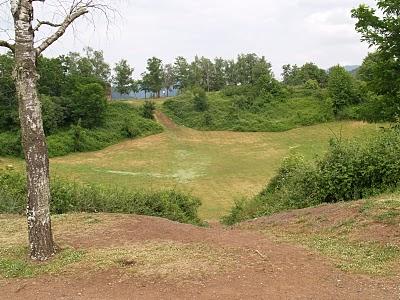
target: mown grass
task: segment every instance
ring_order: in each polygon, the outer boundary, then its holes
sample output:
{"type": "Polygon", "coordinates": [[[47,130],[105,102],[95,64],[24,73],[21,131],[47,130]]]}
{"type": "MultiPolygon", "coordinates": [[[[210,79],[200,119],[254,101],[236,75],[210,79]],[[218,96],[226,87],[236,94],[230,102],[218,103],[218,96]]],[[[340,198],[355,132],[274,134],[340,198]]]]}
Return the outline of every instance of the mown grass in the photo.
{"type": "MultiPolygon", "coordinates": [[[[172,189],[188,192],[201,199],[203,204],[199,211],[202,218],[209,220],[218,219],[227,213],[236,198],[251,197],[259,193],[270,179],[274,176],[282,161],[291,151],[295,151],[309,160],[322,153],[327,149],[329,140],[334,134],[348,138],[355,136],[369,136],[377,132],[379,126],[360,122],[336,122],[300,128],[280,133],[203,132],[182,127],[166,128],[164,133],[139,139],[126,141],[97,152],[71,154],[64,157],[51,159],[51,169],[53,176],[84,183],[98,184],[105,187],[119,188],[128,191],[143,189],[149,190],[172,189]]],[[[17,169],[24,169],[22,160],[6,158],[0,158],[0,166],[12,165],[17,169]]]]}

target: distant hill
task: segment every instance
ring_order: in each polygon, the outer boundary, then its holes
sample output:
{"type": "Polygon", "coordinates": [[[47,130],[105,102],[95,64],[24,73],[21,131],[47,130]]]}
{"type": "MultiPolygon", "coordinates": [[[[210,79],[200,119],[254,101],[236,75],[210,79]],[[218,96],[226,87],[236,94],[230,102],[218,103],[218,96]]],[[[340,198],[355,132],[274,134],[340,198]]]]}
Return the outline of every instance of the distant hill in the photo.
{"type": "Polygon", "coordinates": [[[359,65],[347,65],[349,66],[344,66],[345,69],[354,76],[355,76],[357,72],[361,66],[359,65]]]}

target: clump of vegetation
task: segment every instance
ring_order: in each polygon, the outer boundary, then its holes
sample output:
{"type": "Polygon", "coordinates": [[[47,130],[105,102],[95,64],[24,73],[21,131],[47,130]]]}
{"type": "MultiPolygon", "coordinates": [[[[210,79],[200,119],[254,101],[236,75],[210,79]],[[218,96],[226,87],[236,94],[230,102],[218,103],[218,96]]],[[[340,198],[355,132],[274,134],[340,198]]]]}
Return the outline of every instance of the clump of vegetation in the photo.
{"type": "Polygon", "coordinates": [[[388,130],[363,142],[357,141],[350,141],[332,140],[328,151],[325,156],[312,163],[306,163],[300,156],[291,156],[284,161],[278,173],[261,193],[252,199],[247,201],[246,200],[238,201],[232,209],[230,214],[223,219],[226,224],[233,224],[244,220],[267,215],[286,210],[303,208],[325,203],[332,203],[360,199],[398,188],[400,181],[400,159],[398,155],[400,148],[400,133],[396,130],[388,130]]]}
{"type": "MultiPolygon", "coordinates": [[[[62,156],[75,152],[83,152],[99,150],[119,142],[126,138],[134,138],[142,136],[146,136],[157,133],[162,132],[162,127],[154,121],[141,117],[140,109],[128,104],[122,103],[107,104],[107,108],[104,114],[104,119],[101,126],[92,128],[86,128],[82,126],[81,118],[74,124],[66,128],[58,130],[47,137],[49,152],[50,157],[62,156]]],[[[0,133],[0,156],[10,156],[23,157],[20,139],[18,131],[0,133]]]]}
{"type": "Polygon", "coordinates": [[[154,113],[156,109],[156,106],[154,102],[152,101],[145,101],[142,107],[142,116],[147,119],[154,119],[154,113]]]}
{"type": "Polygon", "coordinates": [[[272,132],[277,131],[286,131],[297,127],[317,124],[333,120],[334,118],[330,100],[326,99],[321,99],[313,95],[299,95],[295,92],[286,98],[280,98],[281,96],[265,93],[261,96],[249,96],[251,92],[247,88],[239,87],[229,87],[223,92],[219,92],[209,93],[207,99],[207,111],[200,111],[194,108],[192,92],[186,92],[177,97],[168,100],[164,102],[163,107],[164,112],[176,122],[176,123],[200,130],[218,130],[241,131],[259,132],[268,131],[272,132]]]}
{"type": "MultiPolygon", "coordinates": [[[[52,198],[51,209],[52,213],[57,214],[62,214],[74,212],[82,212],[95,213],[99,212],[136,214],[161,217],[180,222],[201,225],[202,223],[197,214],[197,211],[201,204],[200,200],[189,195],[174,190],[160,191],[155,192],[143,191],[130,192],[120,189],[108,189],[100,186],[68,182],[58,179],[52,179],[51,194],[52,198]]],[[[0,213],[16,213],[21,214],[25,213],[26,201],[26,179],[21,173],[1,171],[0,176],[0,213]]]]}

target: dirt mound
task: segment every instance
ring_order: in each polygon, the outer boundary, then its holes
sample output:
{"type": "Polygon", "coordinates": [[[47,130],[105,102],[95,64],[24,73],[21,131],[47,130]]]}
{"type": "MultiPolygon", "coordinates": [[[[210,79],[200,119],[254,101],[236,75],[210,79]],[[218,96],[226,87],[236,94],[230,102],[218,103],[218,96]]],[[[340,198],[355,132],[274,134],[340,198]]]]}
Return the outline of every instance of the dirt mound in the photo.
{"type": "MultiPolygon", "coordinates": [[[[55,217],[54,222],[56,239],[63,247],[68,246],[87,252],[88,260],[80,263],[78,271],[68,271],[27,279],[4,279],[0,281],[1,291],[1,298],[8,299],[122,299],[398,299],[399,293],[396,278],[381,278],[350,274],[339,270],[328,260],[312,251],[287,243],[278,242],[258,232],[244,229],[225,229],[220,226],[209,228],[202,228],[180,224],[162,219],[137,216],[115,215],[94,215],[81,214],[55,217]]],[[[25,222],[22,217],[17,220],[13,217],[16,228],[25,222]]]]}
{"type": "Polygon", "coordinates": [[[392,244],[400,246],[400,198],[395,195],[388,195],[373,199],[343,203],[322,205],[317,207],[285,212],[239,224],[236,228],[259,230],[267,230],[273,228],[279,228],[279,230],[297,234],[301,233],[306,234],[325,234],[326,232],[335,233],[342,236],[347,235],[352,241],[359,241],[376,242],[380,244],[392,244]]]}

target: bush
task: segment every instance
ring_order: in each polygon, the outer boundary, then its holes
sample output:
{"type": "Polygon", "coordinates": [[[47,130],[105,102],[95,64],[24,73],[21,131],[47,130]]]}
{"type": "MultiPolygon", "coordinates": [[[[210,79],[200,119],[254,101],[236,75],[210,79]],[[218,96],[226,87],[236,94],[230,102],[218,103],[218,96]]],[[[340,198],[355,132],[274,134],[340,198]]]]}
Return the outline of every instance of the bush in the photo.
{"type": "Polygon", "coordinates": [[[365,142],[355,141],[341,141],[335,140],[331,141],[329,150],[323,158],[317,160],[313,163],[305,163],[301,157],[293,156],[286,159],[283,163],[277,174],[260,194],[248,201],[241,201],[236,203],[230,214],[223,219],[225,223],[230,224],[257,217],[267,215],[286,210],[303,208],[325,203],[356,200],[399,188],[400,181],[400,133],[396,130],[387,130],[365,142]]]}
{"type": "MultiPolygon", "coordinates": [[[[203,225],[197,214],[197,211],[201,204],[200,200],[189,195],[172,190],[152,192],[144,191],[128,192],[124,190],[114,189],[107,189],[99,186],[78,184],[56,179],[51,181],[51,193],[52,197],[51,208],[51,212],[57,214],[62,214],[74,212],[78,212],[97,213],[101,212],[110,213],[120,213],[135,214],[153,216],[166,218],[175,221],[197,225],[203,225]]],[[[13,213],[24,214],[26,205],[26,181],[23,175],[19,173],[1,171],[0,176],[0,213],[13,213]]]]}
{"type": "Polygon", "coordinates": [[[195,110],[199,112],[203,112],[207,110],[208,109],[208,105],[207,96],[205,90],[201,88],[198,87],[193,89],[193,96],[194,106],[195,110]]]}
{"type": "Polygon", "coordinates": [[[155,103],[152,101],[145,101],[142,107],[142,116],[147,119],[154,119],[154,113],[156,109],[155,103]]]}

